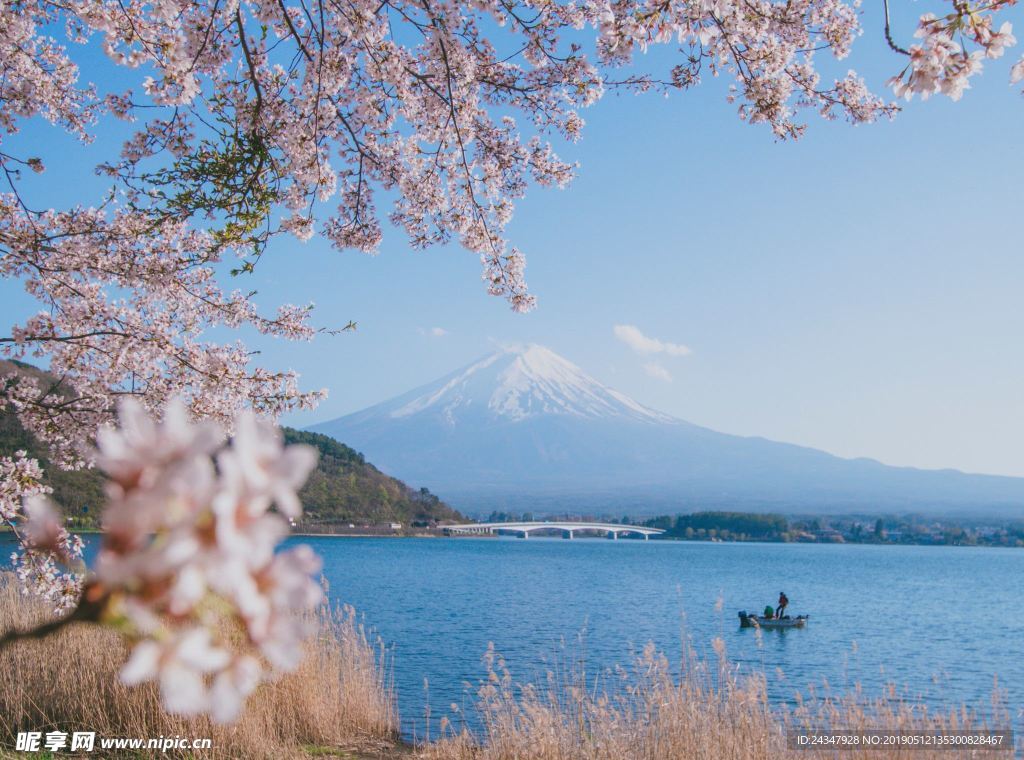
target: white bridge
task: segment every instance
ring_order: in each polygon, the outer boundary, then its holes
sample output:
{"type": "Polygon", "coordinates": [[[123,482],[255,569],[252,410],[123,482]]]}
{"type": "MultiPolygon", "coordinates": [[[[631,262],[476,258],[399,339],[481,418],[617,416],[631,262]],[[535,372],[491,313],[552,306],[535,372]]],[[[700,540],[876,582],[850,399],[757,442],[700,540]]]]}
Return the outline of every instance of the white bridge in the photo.
{"type": "Polygon", "coordinates": [[[662,534],[664,530],[660,529],[626,524],[587,522],[555,521],[532,521],[528,522],[506,522],[478,523],[444,526],[443,530],[445,535],[491,535],[501,532],[517,533],[522,538],[528,538],[531,533],[539,531],[561,531],[563,538],[572,539],[577,532],[593,532],[605,534],[607,538],[615,540],[622,534],[632,534],[642,536],[645,541],[652,535],[662,534]]]}

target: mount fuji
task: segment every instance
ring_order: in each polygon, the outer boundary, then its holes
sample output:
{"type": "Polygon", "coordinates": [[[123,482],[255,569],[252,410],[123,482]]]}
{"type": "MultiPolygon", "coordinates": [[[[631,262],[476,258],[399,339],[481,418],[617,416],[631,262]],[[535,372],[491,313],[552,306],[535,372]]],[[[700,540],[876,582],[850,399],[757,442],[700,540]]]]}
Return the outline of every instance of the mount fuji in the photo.
{"type": "Polygon", "coordinates": [[[358,449],[388,474],[428,486],[465,513],[487,513],[493,510],[643,515],[711,509],[870,513],[887,511],[976,514],[1020,514],[1024,503],[1024,479],[897,467],[866,459],[845,459],[814,449],[757,438],[723,434],[653,410],[596,381],[573,364],[543,346],[529,345],[498,351],[439,380],[359,412],[311,427],[358,449]]]}

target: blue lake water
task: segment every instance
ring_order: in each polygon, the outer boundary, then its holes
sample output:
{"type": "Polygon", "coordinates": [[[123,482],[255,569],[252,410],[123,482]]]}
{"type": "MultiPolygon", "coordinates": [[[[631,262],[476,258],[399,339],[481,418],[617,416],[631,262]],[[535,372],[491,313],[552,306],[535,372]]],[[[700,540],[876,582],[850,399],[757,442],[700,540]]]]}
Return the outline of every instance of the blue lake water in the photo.
{"type": "Polygon", "coordinates": [[[631,663],[633,653],[651,641],[677,663],[684,637],[699,653],[711,657],[711,640],[721,635],[730,658],[742,672],[760,668],[769,676],[771,698],[781,702],[826,681],[839,690],[859,682],[870,697],[890,683],[936,705],[967,703],[985,706],[992,696],[995,677],[1016,721],[1024,702],[1024,551],[1015,549],[895,546],[671,542],[626,540],[517,538],[397,539],[313,537],[290,540],[310,543],[322,557],[333,601],[353,605],[393,652],[395,686],[405,734],[423,737],[425,707],[430,703],[434,731],[441,715],[451,715],[450,704],[472,708],[472,688],[485,673],[481,660],[490,641],[504,655],[516,681],[538,681],[555,660],[583,651],[577,637],[583,631],[589,672],[631,663]],[[737,609],[759,610],[776,600],[781,589],[791,598],[790,613],[811,615],[807,629],[763,633],[760,648],[754,630],[738,628],[737,609]]]}
{"type": "Polygon", "coordinates": [[[699,654],[711,655],[711,640],[721,635],[731,660],[743,670],[762,669],[769,677],[771,698],[789,701],[797,691],[828,681],[835,689],[860,683],[871,696],[891,682],[935,704],[988,704],[997,677],[1015,717],[1024,703],[1024,551],[1009,549],[898,546],[724,543],[537,539],[306,539],[322,556],[333,599],[354,605],[394,651],[396,688],[405,731],[422,736],[427,678],[433,717],[450,713],[449,704],[471,705],[466,683],[477,684],[485,670],[480,661],[490,641],[503,654],[516,680],[535,681],[563,651],[563,641],[575,652],[577,636],[583,629],[589,671],[630,664],[632,654],[650,640],[677,663],[684,636],[699,654]],[[759,610],[776,600],[781,589],[790,597],[790,613],[811,615],[807,629],[763,633],[761,648],[754,630],[738,628],[737,609],[759,610]]]}

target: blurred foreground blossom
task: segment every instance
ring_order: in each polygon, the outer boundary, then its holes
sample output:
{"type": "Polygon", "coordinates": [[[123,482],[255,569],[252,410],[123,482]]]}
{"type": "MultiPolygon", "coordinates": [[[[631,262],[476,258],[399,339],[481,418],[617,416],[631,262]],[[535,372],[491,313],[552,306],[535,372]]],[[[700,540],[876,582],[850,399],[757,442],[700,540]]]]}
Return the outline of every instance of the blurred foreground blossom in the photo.
{"type": "MultiPolygon", "coordinates": [[[[79,576],[56,569],[81,563],[81,541],[68,535],[30,467],[17,459],[0,462],[6,473],[21,473],[23,503],[18,524],[26,550],[18,557],[19,576],[54,587],[43,595],[64,601],[57,607],[71,611],[41,634],[33,631],[8,633],[2,641],[42,635],[70,622],[93,622],[115,627],[134,643],[121,677],[126,684],[158,681],[165,710],[185,714],[207,713],[220,722],[232,722],[267,671],[292,669],[299,663],[306,627],[298,613],[320,603],[319,558],[306,546],[276,552],[289,527],[286,519],[302,514],[296,493],[316,463],[316,453],[310,446],[285,446],[275,425],[246,411],[237,417],[232,440],[213,422],[191,423],[183,403],[172,401],[159,421],[132,399],[121,403],[118,426],[102,428],[97,437],[96,462],[108,473],[105,531],[92,574],[79,576]]],[[[13,476],[6,478],[11,494],[4,493],[3,509],[14,513],[13,476]]]]}

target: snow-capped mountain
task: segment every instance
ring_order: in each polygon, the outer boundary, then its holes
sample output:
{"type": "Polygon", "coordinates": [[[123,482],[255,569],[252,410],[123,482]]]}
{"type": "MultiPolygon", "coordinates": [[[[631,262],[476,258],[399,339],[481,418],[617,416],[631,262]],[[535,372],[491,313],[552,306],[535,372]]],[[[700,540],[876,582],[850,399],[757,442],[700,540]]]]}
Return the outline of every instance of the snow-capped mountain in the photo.
{"type": "Polygon", "coordinates": [[[606,387],[587,375],[575,365],[542,346],[529,345],[499,351],[455,373],[437,384],[412,392],[412,401],[406,396],[375,408],[378,412],[387,412],[393,420],[420,414],[437,415],[443,424],[455,426],[462,416],[484,417],[496,420],[517,421],[545,415],[562,415],[584,419],[621,419],[660,423],[674,423],[674,418],[643,406],[623,394],[606,387]]]}
{"type": "Polygon", "coordinates": [[[374,407],[312,427],[358,449],[383,470],[406,481],[425,484],[463,511],[487,513],[495,509],[643,514],[711,508],[774,509],[793,512],[911,510],[994,512],[1018,511],[1024,506],[1024,479],[890,467],[868,459],[846,460],[806,447],[718,433],[655,411],[604,385],[546,347],[531,345],[502,349],[442,379],[374,407]]]}

